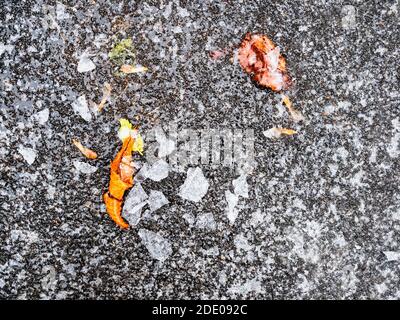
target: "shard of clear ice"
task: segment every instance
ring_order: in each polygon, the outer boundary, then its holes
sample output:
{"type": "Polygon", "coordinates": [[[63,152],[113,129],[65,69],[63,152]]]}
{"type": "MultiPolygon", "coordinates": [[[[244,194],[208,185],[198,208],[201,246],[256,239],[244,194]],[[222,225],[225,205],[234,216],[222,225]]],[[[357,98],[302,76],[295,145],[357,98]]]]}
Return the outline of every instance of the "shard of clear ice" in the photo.
{"type": "Polygon", "coordinates": [[[134,226],[138,224],[141,218],[142,209],[147,203],[148,196],[142,187],[140,183],[135,183],[129,192],[124,204],[122,211],[122,217],[128,221],[130,225],[134,226]]]}
{"type": "Polygon", "coordinates": [[[179,196],[186,200],[195,202],[199,202],[203,198],[207,192],[209,187],[209,183],[203,174],[202,170],[198,167],[194,168],[189,168],[187,172],[187,176],[185,182],[180,188],[179,196]]]}
{"type": "Polygon", "coordinates": [[[36,150],[35,150],[31,148],[25,147],[21,145],[20,147],[19,145],[18,151],[29,165],[33,164],[36,158],[37,154],[36,150]]]}
{"type": "Polygon", "coordinates": [[[236,179],[232,181],[232,182],[234,189],[234,193],[238,196],[245,197],[243,198],[248,198],[248,191],[247,176],[245,175],[241,175],[236,179]]]}
{"type": "Polygon", "coordinates": [[[87,174],[91,174],[97,171],[97,167],[91,165],[87,163],[76,160],[73,163],[76,170],[82,173],[87,174]]]}
{"type": "Polygon", "coordinates": [[[144,171],[144,175],[148,178],[154,181],[160,181],[168,176],[169,169],[169,165],[168,164],[165,160],[161,159],[157,161],[150,167],[146,166],[145,170],[144,171]]]}
{"type": "Polygon", "coordinates": [[[77,68],[78,72],[83,73],[91,71],[95,69],[96,67],[94,63],[92,61],[87,54],[82,54],[80,57],[77,68]]]}
{"type": "Polygon", "coordinates": [[[85,95],[82,95],[76,100],[72,103],[73,110],[78,114],[86,121],[88,122],[92,120],[92,115],[90,112],[87,101],[85,95]]]}
{"type": "Polygon", "coordinates": [[[155,232],[145,229],[140,229],[138,233],[141,240],[149,252],[152,258],[164,262],[172,253],[172,248],[170,242],[159,234],[155,232]]]}
{"type": "Polygon", "coordinates": [[[169,203],[168,199],[166,198],[162,192],[154,190],[150,190],[150,192],[149,197],[147,201],[149,205],[150,211],[151,212],[153,212],[157,210],[163,206],[169,203]]]}

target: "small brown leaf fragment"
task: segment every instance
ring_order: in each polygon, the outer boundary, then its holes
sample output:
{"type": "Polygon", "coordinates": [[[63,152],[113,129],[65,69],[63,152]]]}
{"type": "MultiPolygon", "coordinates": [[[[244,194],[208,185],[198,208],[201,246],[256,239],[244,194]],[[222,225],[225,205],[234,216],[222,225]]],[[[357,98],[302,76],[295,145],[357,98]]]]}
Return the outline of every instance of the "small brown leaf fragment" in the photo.
{"type": "Polygon", "coordinates": [[[143,66],[137,66],[135,67],[131,65],[130,65],[125,64],[120,67],[120,71],[126,74],[130,74],[144,72],[148,71],[148,68],[143,66]]]}
{"type": "Polygon", "coordinates": [[[292,129],[284,128],[273,127],[263,132],[264,135],[268,138],[279,138],[283,135],[289,135],[287,136],[293,135],[297,133],[298,132],[292,129]]]}
{"type": "Polygon", "coordinates": [[[105,104],[108,100],[110,98],[112,89],[110,84],[106,82],[104,84],[103,92],[103,96],[101,101],[97,107],[97,108],[99,112],[103,109],[105,104]]]}
{"type": "Polygon", "coordinates": [[[301,113],[301,112],[297,110],[292,107],[292,103],[287,95],[283,95],[282,100],[283,104],[287,107],[289,113],[294,121],[297,122],[304,121],[304,117],[301,113]]]}
{"type": "Polygon", "coordinates": [[[287,72],[285,58],[280,54],[280,50],[266,35],[258,34],[253,34],[247,33],[240,46],[238,52],[238,59],[239,63],[245,72],[249,73],[252,77],[259,85],[270,88],[272,90],[278,92],[287,89],[291,84],[291,79],[287,72]]]}
{"type": "Polygon", "coordinates": [[[83,146],[78,140],[74,139],[72,141],[73,143],[86,158],[91,159],[95,159],[98,157],[96,152],[95,152],[90,149],[83,146]]]}

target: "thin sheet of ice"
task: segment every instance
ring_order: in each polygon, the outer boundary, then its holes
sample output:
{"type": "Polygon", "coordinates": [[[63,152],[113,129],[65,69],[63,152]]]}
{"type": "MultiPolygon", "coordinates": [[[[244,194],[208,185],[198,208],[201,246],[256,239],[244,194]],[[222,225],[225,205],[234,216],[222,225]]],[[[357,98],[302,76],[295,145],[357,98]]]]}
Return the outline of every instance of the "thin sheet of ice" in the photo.
{"type": "Polygon", "coordinates": [[[129,192],[124,204],[122,212],[122,217],[128,221],[130,225],[136,226],[139,222],[141,218],[142,209],[147,203],[148,196],[142,187],[140,183],[135,183],[129,192]]]}
{"type": "Polygon", "coordinates": [[[215,221],[212,213],[203,213],[205,214],[201,214],[197,217],[196,226],[197,228],[202,229],[215,230],[216,228],[216,223],[215,221]]]}
{"type": "Polygon", "coordinates": [[[36,150],[20,145],[18,149],[18,151],[22,156],[26,162],[30,165],[32,165],[34,162],[36,158],[37,154],[36,150]]]}
{"type": "Polygon", "coordinates": [[[140,229],[138,233],[143,243],[149,252],[152,258],[164,262],[172,253],[172,248],[170,242],[166,239],[157,233],[146,229],[140,229]]]}
{"type": "Polygon", "coordinates": [[[205,196],[207,192],[209,187],[209,183],[203,174],[202,170],[198,167],[194,168],[189,168],[187,172],[187,176],[185,182],[180,188],[179,196],[189,201],[198,202],[205,196]]]}
{"type": "Polygon", "coordinates": [[[400,252],[388,251],[386,251],[382,253],[386,254],[385,255],[388,261],[400,261],[400,252]]]}
{"type": "Polygon", "coordinates": [[[167,138],[161,127],[157,128],[155,132],[155,136],[156,140],[159,145],[158,150],[158,157],[161,158],[166,156],[172,153],[175,149],[175,143],[174,141],[167,138]]]}
{"type": "Polygon", "coordinates": [[[92,119],[92,115],[90,112],[87,101],[85,95],[82,95],[76,100],[72,103],[73,110],[82,117],[85,121],[90,122],[92,119]]]}
{"type": "Polygon", "coordinates": [[[43,125],[48,121],[49,117],[49,109],[47,108],[44,109],[34,114],[32,118],[33,118],[33,120],[37,122],[41,125],[43,125]]]}
{"type": "Polygon", "coordinates": [[[247,179],[247,175],[243,175],[245,174],[241,175],[236,179],[232,181],[232,184],[234,188],[234,193],[238,196],[245,197],[243,198],[248,198],[248,192],[249,192],[248,188],[247,179]]]}
{"type": "Polygon", "coordinates": [[[82,73],[91,71],[95,69],[96,67],[92,60],[89,57],[86,53],[85,53],[80,56],[77,68],[78,72],[82,73]]]}
{"type": "Polygon", "coordinates": [[[98,168],[87,163],[76,160],[73,163],[76,170],[82,173],[87,174],[91,174],[97,171],[98,168]]]}
{"type": "Polygon", "coordinates": [[[145,177],[157,182],[160,181],[168,176],[169,169],[169,165],[168,164],[165,160],[161,159],[157,161],[150,167],[148,167],[148,165],[145,166],[142,175],[143,173],[145,177]]]}
{"type": "Polygon", "coordinates": [[[150,192],[149,197],[147,202],[148,202],[150,210],[150,212],[153,212],[157,210],[163,206],[169,203],[168,199],[166,198],[162,192],[155,190],[150,190],[150,192]]]}
{"type": "Polygon", "coordinates": [[[237,217],[239,212],[236,206],[238,202],[238,196],[228,190],[226,190],[225,193],[226,201],[228,205],[226,208],[226,213],[229,221],[231,225],[233,225],[237,217]]]}

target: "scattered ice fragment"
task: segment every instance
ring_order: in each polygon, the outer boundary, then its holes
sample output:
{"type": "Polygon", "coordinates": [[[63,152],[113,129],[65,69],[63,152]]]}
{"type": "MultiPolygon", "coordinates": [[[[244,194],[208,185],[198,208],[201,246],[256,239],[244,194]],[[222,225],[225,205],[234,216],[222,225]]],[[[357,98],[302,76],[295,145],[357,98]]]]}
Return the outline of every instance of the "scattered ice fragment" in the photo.
{"type": "Polygon", "coordinates": [[[91,174],[97,171],[97,167],[91,165],[81,161],[75,160],[73,163],[76,170],[82,173],[87,174],[91,174]]]}
{"type": "Polygon", "coordinates": [[[142,187],[140,183],[135,183],[131,190],[130,190],[126,200],[123,207],[122,213],[122,217],[128,221],[130,225],[136,226],[140,220],[142,208],[147,204],[147,200],[148,196],[142,187]]]}
{"type": "Polygon", "coordinates": [[[88,72],[93,70],[97,67],[95,65],[86,53],[85,53],[81,55],[79,60],[77,70],[81,73],[88,72]]]}
{"type": "Polygon", "coordinates": [[[247,238],[243,235],[241,234],[237,234],[234,239],[234,243],[237,249],[241,249],[245,251],[248,251],[252,249],[252,247],[248,242],[247,238]]]}
{"type": "Polygon", "coordinates": [[[56,18],[59,20],[69,19],[69,15],[66,11],[66,9],[65,5],[59,2],[57,2],[56,9],[56,18]]]}
{"type": "Polygon", "coordinates": [[[33,119],[41,125],[43,125],[48,121],[49,117],[49,110],[50,109],[46,108],[42,110],[33,115],[33,119]]]}
{"type": "Polygon", "coordinates": [[[191,214],[189,213],[185,213],[182,217],[186,220],[189,225],[193,225],[195,221],[195,217],[191,214]]]}
{"type": "Polygon", "coordinates": [[[388,251],[386,251],[382,253],[386,254],[385,255],[388,261],[400,261],[400,252],[388,251]]]}
{"type": "Polygon", "coordinates": [[[202,170],[198,167],[194,168],[189,168],[187,172],[187,176],[185,182],[180,188],[179,196],[189,201],[198,202],[204,197],[208,190],[209,184],[207,180],[204,176],[202,170]]]}
{"type": "Polygon", "coordinates": [[[88,122],[92,120],[92,115],[89,110],[87,101],[85,95],[82,95],[76,100],[72,103],[73,110],[81,116],[84,120],[88,122]]]}
{"type": "Polygon", "coordinates": [[[3,45],[5,44],[0,42],[0,55],[1,57],[6,50],[9,54],[13,51],[14,47],[13,45],[3,45]]]}
{"type": "Polygon", "coordinates": [[[208,249],[203,249],[201,250],[204,255],[209,256],[218,256],[220,252],[219,253],[219,249],[218,246],[214,246],[208,249]]]}
{"type": "Polygon", "coordinates": [[[206,213],[199,215],[197,218],[196,227],[200,229],[204,229],[215,230],[216,228],[216,223],[215,221],[212,213],[206,213]]]}
{"type": "Polygon", "coordinates": [[[162,128],[157,128],[155,132],[155,136],[156,140],[159,145],[158,150],[158,157],[161,158],[166,156],[170,154],[174,151],[175,147],[175,143],[174,141],[167,138],[162,128]]]}
{"type": "Polygon", "coordinates": [[[236,179],[232,181],[232,184],[234,188],[234,193],[238,196],[245,197],[243,198],[248,198],[248,191],[247,176],[243,174],[244,175],[241,175],[236,179]]]}
{"type": "Polygon", "coordinates": [[[239,294],[246,295],[250,293],[250,292],[261,293],[263,292],[262,287],[262,285],[260,281],[254,278],[250,280],[249,280],[242,284],[235,284],[228,289],[228,292],[232,294],[239,294]]]}
{"type": "Polygon", "coordinates": [[[149,196],[148,203],[150,208],[150,212],[153,212],[157,210],[163,206],[169,203],[168,199],[166,198],[162,192],[154,190],[150,190],[150,194],[149,196]]]}
{"type": "Polygon", "coordinates": [[[29,165],[33,164],[36,158],[37,154],[36,150],[20,145],[18,149],[18,151],[29,165]]]}
{"type": "Polygon", "coordinates": [[[140,229],[138,233],[143,243],[149,252],[152,258],[163,262],[172,254],[172,250],[170,242],[157,233],[149,230],[144,229],[140,229]]]}
{"type": "Polygon", "coordinates": [[[144,173],[146,177],[154,181],[160,181],[168,176],[169,165],[168,164],[165,160],[161,159],[157,161],[149,168],[148,169],[147,165],[144,173]]]}
{"type": "Polygon", "coordinates": [[[226,190],[225,193],[226,201],[228,204],[227,208],[226,206],[226,211],[228,219],[231,225],[233,225],[239,213],[237,208],[236,207],[236,206],[238,202],[238,197],[237,195],[232,193],[228,190],[226,190]]]}

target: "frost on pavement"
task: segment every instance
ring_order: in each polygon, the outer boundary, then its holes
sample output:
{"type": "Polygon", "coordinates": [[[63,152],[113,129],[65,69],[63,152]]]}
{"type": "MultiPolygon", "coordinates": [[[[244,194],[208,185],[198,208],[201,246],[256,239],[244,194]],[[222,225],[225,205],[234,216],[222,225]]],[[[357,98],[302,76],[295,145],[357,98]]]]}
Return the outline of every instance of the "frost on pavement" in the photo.
{"type": "Polygon", "coordinates": [[[245,197],[243,198],[248,198],[248,191],[247,176],[245,175],[241,175],[236,179],[232,181],[232,182],[234,189],[234,193],[238,196],[245,197]]]}
{"type": "Polygon", "coordinates": [[[207,180],[204,176],[202,170],[198,167],[194,168],[189,168],[187,172],[187,176],[185,182],[180,188],[179,196],[189,201],[198,202],[204,197],[208,190],[209,184],[207,180]]]}
{"type": "Polygon", "coordinates": [[[140,229],[138,233],[143,243],[149,252],[152,258],[161,261],[165,261],[172,253],[172,248],[170,242],[159,234],[149,230],[144,229],[140,229]]]}
{"type": "Polygon", "coordinates": [[[137,225],[141,218],[142,209],[147,203],[148,196],[142,187],[140,183],[135,183],[131,190],[130,190],[128,195],[125,201],[122,212],[122,217],[128,221],[130,225],[137,225]]]}
{"type": "Polygon", "coordinates": [[[89,109],[87,101],[85,95],[82,95],[76,100],[72,103],[72,107],[75,112],[81,116],[84,120],[88,122],[92,120],[92,116],[89,109]]]}
{"type": "Polygon", "coordinates": [[[77,70],[81,73],[88,72],[93,70],[97,67],[95,65],[86,53],[85,53],[81,55],[79,60],[77,70]]]}
{"type": "Polygon", "coordinates": [[[97,171],[97,167],[91,165],[87,163],[76,160],[73,163],[76,170],[80,172],[85,174],[89,174],[93,173],[97,171]]]}
{"type": "Polygon", "coordinates": [[[236,194],[232,193],[228,190],[226,190],[225,195],[227,204],[226,213],[229,221],[231,225],[233,225],[239,213],[237,208],[236,207],[237,204],[239,199],[238,200],[238,196],[236,194]]]}
{"type": "Polygon", "coordinates": [[[165,160],[161,159],[152,164],[150,168],[149,168],[147,163],[143,169],[143,173],[145,177],[157,182],[160,181],[168,176],[169,167],[168,163],[165,160]]]}
{"type": "Polygon", "coordinates": [[[19,145],[18,151],[29,165],[33,164],[36,158],[37,154],[36,150],[35,150],[31,148],[25,147],[21,145],[20,147],[19,145]]]}
{"type": "Polygon", "coordinates": [[[148,202],[151,213],[157,210],[163,206],[169,203],[168,199],[166,198],[162,192],[154,190],[151,190],[149,196],[148,202]]]}

